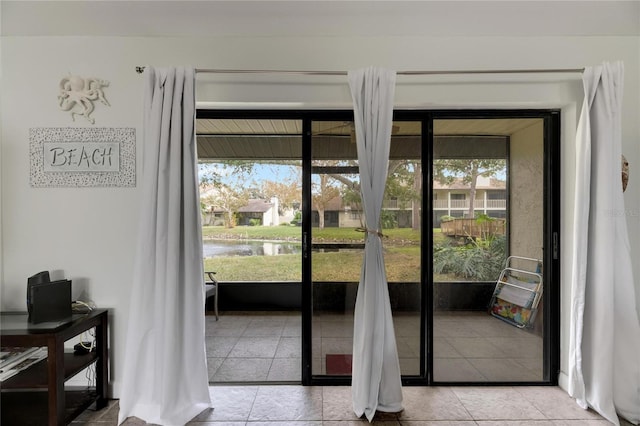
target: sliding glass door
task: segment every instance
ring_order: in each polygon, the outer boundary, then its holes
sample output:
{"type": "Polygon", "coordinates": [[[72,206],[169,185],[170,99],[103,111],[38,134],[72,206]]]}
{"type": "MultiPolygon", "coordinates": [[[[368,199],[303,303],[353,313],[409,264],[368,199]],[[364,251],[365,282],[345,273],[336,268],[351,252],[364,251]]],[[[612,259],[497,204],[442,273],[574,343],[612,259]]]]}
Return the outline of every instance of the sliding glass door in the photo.
{"type": "MultiPolygon", "coordinates": [[[[364,245],[364,234],[358,230],[364,226],[354,126],[351,121],[313,120],[311,126],[311,246],[312,376],[318,379],[339,376],[348,378],[351,374],[354,308],[361,270],[364,245]]],[[[417,121],[394,121],[388,174],[380,228],[384,234],[383,240],[386,269],[402,375],[419,376],[421,372],[421,309],[422,291],[420,275],[421,247],[422,178],[421,153],[421,122],[417,121]]]]}
{"type": "Polygon", "coordinates": [[[548,183],[553,171],[549,169],[552,147],[544,117],[501,117],[497,113],[495,117],[438,119],[433,120],[432,171],[431,182],[433,227],[431,264],[433,336],[433,382],[478,382],[545,382],[550,380],[551,310],[549,305],[555,291],[553,282],[544,282],[553,274],[545,273],[545,268],[554,269],[558,259],[553,257],[553,239],[545,235],[554,226],[549,221],[553,204],[548,183]]]}
{"type": "MultiPolygon", "coordinates": [[[[381,224],[386,271],[402,377],[404,384],[555,383],[558,366],[559,190],[559,112],[530,110],[526,111],[395,111],[381,224]]],[[[364,235],[357,229],[364,225],[359,187],[359,170],[351,111],[200,111],[198,121],[198,153],[205,169],[213,168],[209,191],[203,191],[203,218],[207,239],[216,231],[249,247],[250,240],[259,239],[261,256],[224,258],[217,254],[205,260],[206,268],[218,270],[221,318],[244,314],[236,323],[246,321],[247,313],[279,311],[280,319],[260,319],[262,328],[254,333],[245,329],[233,343],[226,337],[210,344],[212,365],[220,364],[213,377],[235,377],[222,367],[227,358],[239,355],[234,362],[254,381],[284,381],[308,384],[349,384],[353,356],[353,315],[363,256],[364,235]],[[235,347],[248,337],[264,339],[254,364],[246,364],[259,346],[235,347]],[[266,342],[270,327],[279,329],[278,342],[266,342]],[[244,202],[235,205],[222,199],[233,194],[244,202]]]]}
{"type": "MultiPolygon", "coordinates": [[[[301,338],[302,234],[302,120],[296,119],[244,117],[240,118],[214,117],[198,117],[197,126],[198,155],[200,162],[200,195],[203,229],[204,271],[214,271],[218,286],[219,317],[207,316],[205,336],[210,379],[211,383],[290,382],[299,383],[301,379],[301,338]]],[[[213,311],[214,297],[209,297],[206,310],[213,311]]]]}

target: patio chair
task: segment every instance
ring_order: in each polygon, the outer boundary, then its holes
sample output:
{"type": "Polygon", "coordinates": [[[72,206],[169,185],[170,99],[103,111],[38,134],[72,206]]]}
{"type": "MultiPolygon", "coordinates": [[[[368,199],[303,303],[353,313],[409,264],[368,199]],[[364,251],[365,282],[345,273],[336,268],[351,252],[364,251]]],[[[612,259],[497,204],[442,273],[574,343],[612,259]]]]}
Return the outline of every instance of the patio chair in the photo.
{"type": "Polygon", "coordinates": [[[215,316],[217,321],[219,317],[218,312],[218,283],[215,277],[216,272],[212,271],[205,271],[205,287],[206,291],[205,296],[205,302],[211,295],[215,299],[213,300],[214,304],[214,310],[215,316]]]}
{"type": "Polygon", "coordinates": [[[538,259],[515,256],[511,256],[507,258],[506,264],[497,281],[492,298],[490,302],[489,314],[519,328],[531,328],[535,319],[543,290],[542,261],[538,259]],[[514,268],[513,262],[519,263],[522,267],[514,268]]]}

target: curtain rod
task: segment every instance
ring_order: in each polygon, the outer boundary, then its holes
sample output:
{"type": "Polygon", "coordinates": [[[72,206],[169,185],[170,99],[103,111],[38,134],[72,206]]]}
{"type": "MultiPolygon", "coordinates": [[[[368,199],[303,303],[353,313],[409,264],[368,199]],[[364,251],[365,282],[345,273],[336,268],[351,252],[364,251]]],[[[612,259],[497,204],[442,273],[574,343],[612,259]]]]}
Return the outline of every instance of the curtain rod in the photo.
{"type": "MultiPolygon", "coordinates": [[[[445,75],[468,74],[522,74],[545,73],[580,73],[584,72],[584,68],[561,68],[557,69],[516,69],[494,70],[434,70],[412,71],[397,71],[396,75],[445,75]]],[[[221,74],[277,74],[300,75],[323,75],[328,76],[347,75],[348,71],[317,71],[295,70],[270,70],[228,69],[209,69],[195,68],[196,73],[221,74]]],[[[135,71],[140,74],[144,72],[145,66],[136,66],[135,71]]]]}

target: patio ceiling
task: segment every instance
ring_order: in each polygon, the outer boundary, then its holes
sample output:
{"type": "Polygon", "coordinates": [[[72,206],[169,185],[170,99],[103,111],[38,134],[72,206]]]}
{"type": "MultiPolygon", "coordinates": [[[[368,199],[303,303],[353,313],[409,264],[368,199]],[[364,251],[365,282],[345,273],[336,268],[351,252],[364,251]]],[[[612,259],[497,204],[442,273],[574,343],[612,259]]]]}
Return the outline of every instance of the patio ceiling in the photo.
{"type": "MultiPolygon", "coordinates": [[[[247,160],[300,159],[302,155],[302,124],[301,120],[225,119],[201,119],[196,122],[198,153],[200,160],[247,160]]],[[[497,135],[500,140],[534,124],[542,119],[501,119],[470,119],[438,120],[434,121],[434,135],[436,139],[449,140],[453,137],[464,140],[471,145],[491,140],[497,135]]],[[[312,157],[317,160],[326,159],[353,159],[357,157],[351,122],[345,121],[313,121],[312,126],[313,150],[312,157]]],[[[390,159],[401,159],[420,158],[421,123],[417,121],[394,121],[390,154],[390,159]]]]}

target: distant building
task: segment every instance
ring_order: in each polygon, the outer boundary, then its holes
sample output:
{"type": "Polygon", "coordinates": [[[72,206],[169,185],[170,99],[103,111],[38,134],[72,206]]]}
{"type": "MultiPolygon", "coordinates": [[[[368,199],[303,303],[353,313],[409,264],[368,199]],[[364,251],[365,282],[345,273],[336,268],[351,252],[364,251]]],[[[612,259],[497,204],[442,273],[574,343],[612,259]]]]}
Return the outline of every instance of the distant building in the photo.
{"type": "MultiPolygon", "coordinates": [[[[247,204],[239,208],[236,212],[236,225],[243,226],[255,225],[268,226],[277,226],[283,223],[290,223],[294,218],[295,211],[292,209],[282,209],[280,205],[277,197],[273,197],[269,200],[261,199],[249,199],[247,204]]],[[[204,204],[202,224],[207,225],[221,226],[225,224],[225,217],[226,211],[218,207],[212,206],[203,201],[204,204]]],[[[201,192],[201,199],[205,200],[211,195],[211,191],[201,192]]]]}
{"type": "MultiPolygon", "coordinates": [[[[470,186],[459,179],[448,185],[433,181],[433,226],[439,228],[442,216],[465,217],[468,213],[470,202],[470,186]]],[[[477,181],[474,208],[475,215],[483,214],[496,218],[507,218],[507,211],[506,182],[495,178],[478,177],[477,181]]],[[[345,204],[340,196],[329,201],[324,211],[325,227],[357,227],[362,225],[362,212],[358,206],[345,204]]],[[[395,198],[386,198],[383,203],[383,210],[393,212],[396,226],[402,228],[412,227],[412,201],[403,202],[395,198]]],[[[318,226],[319,213],[316,209],[312,213],[312,226],[318,226]]]]}
{"type": "MultiPolygon", "coordinates": [[[[437,181],[433,181],[433,223],[434,227],[439,227],[442,216],[460,217],[466,217],[470,206],[470,185],[462,183],[462,179],[458,179],[449,185],[442,184],[437,181]]],[[[477,180],[474,207],[475,214],[484,214],[496,218],[507,218],[507,199],[506,182],[495,178],[484,177],[480,176],[477,180]]]]}
{"type": "MultiPolygon", "coordinates": [[[[362,226],[362,212],[359,206],[345,204],[341,196],[336,196],[327,203],[324,210],[324,227],[357,227],[362,226]]],[[[312,210],[312,226],[315,227],[319,226],[319,212],[316,210],[312,210]]]]}
{"type": "MultiPolygon", "coordinates": [[[[241,226],[247,226],[253,224],[264,226],[278,226],[281,222],[281,218],[278,213],[279,203],[277,197],[273,197],[269,201],[262,199],[249,199],[247,205],[240,207],[236,213],[236,225],[241,226]]],[[[209,206],[205,210],[203,224],[208,225],[223,225],[226,212],[222,209],[213,206],[209,206]]]]}
{"type": "MultiPolygon", "coordinates": [[[[439,228],[442,216],[461,217],[467,217],[470,203],[470,188],[468,184],[464,184],[460,178],[450,184],[442,184],[437,181],[433,181],[433,226],[439,228]]],[[[277,197],[273,197],[269,200],[259,199],[250,199],[246,206],[240,207],[236,213],[236,226],[250,225],[252,220],[256,223],[263,226],[274,226],[292,221],[295,213],[292,209],[281,211],[277,197]]],[[[477,181],[474,208],[475,215],[483,214],[496,218],[507,218],[507,193],[505,181],[493,178],[478,177],[477,181]]],[[[327,203],[324,210],[324,227],[357,227],[362,226],[363,222],[361,207],[355,204],[345,204],[341,196],[336,196],[327,203]]],[[[404,228],[412,226],[412,201],[402,202],[398,199],[388,198],[383,201],[383,209],[388,212],[393,212],[395,222],[397,227],[404,228]]],[[[204,210],[203,225],[223,225],[225,212],[221,209],[209,206],[204,210]]],[[[312,226],[318,227],[319,222],[319,214],[317,210],[312,210],[312,226]]]]}
{"type": "Polygon", "coordinates": [[[247,205],[239,208],[236,216],[237,218],[236,224],[241,226],[244,225],[250,225],[253,218],[255,223],[264,226],[274,226],[279,225],[278,206],[278,199],[274,196],[270,201],[259,199],[250,199],[247,205]]]}

